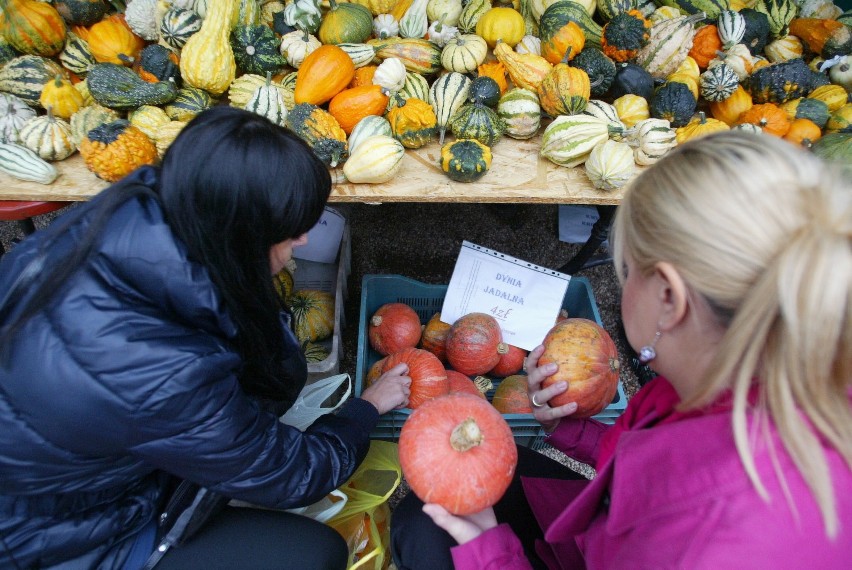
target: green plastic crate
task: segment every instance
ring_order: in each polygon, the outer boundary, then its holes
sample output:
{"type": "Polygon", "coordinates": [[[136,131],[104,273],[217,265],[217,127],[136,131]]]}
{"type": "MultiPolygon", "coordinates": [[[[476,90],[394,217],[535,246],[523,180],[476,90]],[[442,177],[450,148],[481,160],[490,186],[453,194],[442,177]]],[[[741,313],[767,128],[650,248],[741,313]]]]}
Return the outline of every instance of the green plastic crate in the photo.
{"type": "MultiPolygon", "coordinates": [[[[448,286],[424,283],[399,275],[364,275],[362,282],[355,391],[359,396],[370,367],[383,356],[370,348],[367,327],[368,320],[378,308],[387,303],[398,302],[405,303],[414,309],[424,325],[437,312],[441,311],[448,286]]],[[[602,324],[599,313],[589,281],[582,277],[571,277],[562,307],[572,317],[586,318],[602,324]]],[[[517,444],[534,448],[540,446],[543,436],[542,427],[532,414],[502,414],[511,428],[517,444]]],[[[402,425],[411,413],[410,408],[388,412],[381,416],[377,425],[371,434],[371,438],[397,441],[402,425]]],[[[628,403],[620,380],[614,401],[594,419],[610,424],[625,410],[628,403]]]]}

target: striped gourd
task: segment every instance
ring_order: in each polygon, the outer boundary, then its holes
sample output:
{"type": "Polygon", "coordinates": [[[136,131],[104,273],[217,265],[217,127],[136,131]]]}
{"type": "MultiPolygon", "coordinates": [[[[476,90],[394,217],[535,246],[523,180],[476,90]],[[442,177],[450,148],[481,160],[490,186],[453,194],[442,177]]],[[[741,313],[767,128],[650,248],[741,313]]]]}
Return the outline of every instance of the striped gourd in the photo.
{"type": "Polygon", "coordinates": [[[538,132],[541,119],[541,109],[537,93],[531,90],[523,88],[513,88],[502,95],[498,103],[497,110],[498,115],[506,125],[506,134],[512,138],[521,140],[530,138],[538,132]]]}
{"type": "Polygon", "coordinates": [[[331,293],[323,291],[303,289],[293,293],[290,306],[293,317],[294,330],[297,338],[301,342],[322,340],[330,336],[334,329],[334,297],[331,293]]]}
{"type": "Polygon", "coordinates": [[[484,39],[475,34],[462,34],[446,42],[441,53],[441,63],[444,69],[461,73],[470,73],[476,70],[486,59],[488,52],[488,45],[484,39]]]}
{"type": "Polygon", "coordinates": [[[733,10],[723,10],[719,15],[717,21],[717,32],[723,45],[723,49],[728,49],[732,46],[741,42],[744,36],[746,28],[745,18],[738,12],[733,10]]]}
{"type": "Polygon", "coordinates": [[[583,114],[594,116],[605,120],[610,126],[611,135],[615,140],[619,140],[625,130],[625,126],[619,117],[617,111],[613,105],[604,101],[596,99],[590,99],[587,104],[583,114]]]}
{"type": "Polygon", "coordinates": [[[666,119],[649,118],[638,122],[631,130],[627,143],[633,147],[634,161],[640,165],[649,165],[655,163],[670,150],[677,145],[676,133],[666,119]]]}
{"type": "Polygon", "coordinates": [[[39,116],[28,121],[19,132],[20,143],[36,153],[40,158],[50,161],[57,161],[65,159],[77,150],[77,145],[74,143],[70,123],[53,115],[49,109],[47,115],[39,116]]]}
{"type": "Polygon", "coordinates": [[[402,166],[402,161],[405,154],[405,146],[392,136],[384,135],[374,135],[360,141],[354,151],[350,151],[350,156],[343,166],[343,174],[350,183],[380,183],[385,182],[393,178],[402,166]]]}
{"type": "Polygon", "coordinates": [[[583,163],[596,145],[608,139],[609,135],[609,126],[605,120],[594,116],[582,115],[560,115],[546,127],[542,135],[540,150],[540,155],[561,166],[570,167],[578,166],[583,163]]]}
{"type": "Polygon", "coordinates": [[[0,67],[11,60],[20,55],[20,54],[5,38],[1,33],[0,36],[0,67]]]}
{"type": "Polygon", "coordinates": [[[637,0],[597,0],[597,12],[605,23],[610,20],[616,15],[637,8],[637,0]]]}
{"type": "MultiPolygon", "coordinates": [[[[430,87],[427,79],[421,74],[409,71],[406,74],[405,82],[401,90],[396,94],[404,99],[415,98],[427,101],[429,100],[429,91],[430,87]]],[[[391,104],[393,104],[394,98],[391,98],[391,104]]]]}
{"type": "Polygon", "coordinates": [[[735,92],[739,83],[739,79],[735,71],[725,64],[720,64],[703,72],[700,76],[700,87],[701,95],[705,100],[715,102],[724,101],[735,92]]]}
{"type": "Polygon", "coordinates": [[[731,9],[730,0],[654,0],[659,5],[668,6],[676,8],[687,15],[704,13],[706,18],[715,20],[722,11],[731,9]]]}
{"type": "Polygon", "coordinates": [[[160,26],[160,38],[162,42],[175,49],[181,49],[189,38],[201,28],[202,20],[198,13],[190,9],[172,8],[164,13],[160,26]]]}
{"type": "Polygon", "coordinates": [[[68,32],[65,47],[59,55],[59,59],[65,68],[78,75],[85,75],[88,71],[96,62],[94,57],[89,49],[87,42],[72,32],[68,32]]]}
{"type": "Polygon", "coordinates": [[[0,171],[16,179],[44,184],[50,184],[58,177],[58,172],[54,166],[40,158],[37,154],[25,147],[14,143],[0,143],[0,171]]]}
{"type": "Polygon", "coordinates": [[[468,0],[459,16],[458,23],[459,30],[464,33],[470,33],[474,32],[476,25],[481,17],[492,7],[491,0],[468,0]]]}
{"type": "Polygon", "coordinates": [[[21,99],[14,95],[6,93],[0,93],[0,142],[7,143],[13,143],[19,141],[19,131],[28,121],[36,116],[36,111],[29,106],[21,99]]]}
{"type": "Polygon", "coordinates": [[[635,175],[635,165],[633,149],[627,143],[606,139],[594,147],[584,163],[584,168],[589,179],[595,188],[608,191],[622,187],[635,175]]]}
{"type": "Polygon", "coordinates": [[[388,120],[382,116],[374,115],[368,115],[360,120],[355,126],[348,137],[348,146],[350,153],[354,152],[357,146],[367,138],[378,135],[392,136],[392,129],[388,120]]]}
{"type": "Polygon", "coordinates": [[[461,106],[466,102],[472,81],[462,73],[450,72],[440,77],[433,82],[429,92],[429,100],[436,114],[437,124],[439,135],[439,144],[443,145],[445,134],[452,118],[461,106]]]}
{"type": "Polygon", "coordinates": [[[374,46],[364,43],[341,43],[337,46],[347,53],[354,63],[355,68],[359,68],[367,65],[371,63],[375,57],[376,51],[374,46]]]}
{"type": "MultiPolygon", "coordinates": [[[[228,98],[231,106],[245,108],[257,87],[264,85],[266,81],[265,77],[255,74],[244,74],[234,80],[230,86],[228,92],[228,98]]],[[[293,89],[285,87],[273,81],[272,83],[281,93],[282,98],[289,111],[293,107],[294,103],[293,89]]]]}
{"type": "Polygon", "coordinates": [[[791,20],[795,17],[798,10],[798,6],[794,0],[758,0],[754,7],[757,12],[763,13],[767,16],[769,24],[770,37],[776,39],[787,34],[788,27],[791,20]]]}
{"type": "Polygon", "coordinates": [[[318,343],[307,342],[302,345],[302,350],[306,358],[306,362],[310,364],[313,363],[318,363],[322,362],[330,356],[330,352],[328,348],[318,343]]]}
{"type": "Polygon", "coordinates": [[[202,111],[213,106],[216,103],[209,93],[199,88],[187,86],[179,90],[176,98],[167,104],[164,109],[171,120],[185,121],[189,121],[202,111]]]}
{"type": "Polygon", "coordinates": [[[639,50],[636,57],[636,63],[642,67],[654,77],[662,80],[674,72],[686,58],[692,46],[695,33],[694,24],[706,18],[704,13],[688,15],[664,20],[653,25],[650,31],[650,38],[646,45],[639,50]]]}
{"type": "Polygon", "coordinates": [[[268,71],[265,84],[257,87],[245,107],[246,110],[253,112],[266,118],[275,124],[283,126],[285,124],[287,115],[287,109],[277,87],[271,84],[271,74],[268,71]]]}
{"type": "MultiPolygon", "coordinates": [[[[71,116],[70,123],[72,130],[72,134],[75,144],[79,145],[81,141],[85,138],[89,131],[103,124],[117,120],[122,117],[114,110],[104,106],[95,103],[80,109],[71,116]]],[[[165,113],[161,109],[157,108],[160,112],[165,113]]]]}
{"type": "Polygon", "coordinates": [[[223,94],[234,80],[236,73],[236,63],[233,49],[229,41],[229,34],[235,5],[233,0],[220,0],[208,4],[207,13],[200,30],[191,36],[181,50],[180,63],[181,76],[185,84],[203,89],[215,96],[223,94]]]}
{"type": "Polygon", "coordinates": [[[540,18],[539,25],[542,36],[548,35],[552,36],[569,21],[576,23],[583,31],[586,39],[585,45],[601,48],[602,26],[596,22],[583,6],[573,0],[559,0],[547,6],[540,18]]]}
{"type": "Polygon", "coordinates": [[[23,55],[13,59],[0,69],[0,90],[15,95],[33,107],[40,107],[39,99],[44,85],[58,74],[67,77],[67,72],[57,63],[50,59],[35,55],[23,55]]]}
{"type": "Polygon", "coordinates": [[[373,39],[366,42],[376,48],[376,57],[381,60],[393,57],[399,58],[403,63],[407,71],[428,75],[434,74],[441,70],[441,48],[429,41],[421,38],[406,38],[392,37],[381,40],[373,39]]]}
{"type": "Polygon", "coordinates": [[[155,140],[160,127],[170,122],[171,120],[165,111],[160,107],[149,105],[144,105],[129,113],[128,119],[132,125],[136,127],[148,136],[150,139],[155,140]]]}
{"type": "Polygon", "coordinates": [[[450,126],[455,137],[459,139],[474,139],[489,147],[493,146],[502,136],[506,129],[505,123],[493,109],[480,104],[469,103],[462,106],[451,119],[450,126]]]}

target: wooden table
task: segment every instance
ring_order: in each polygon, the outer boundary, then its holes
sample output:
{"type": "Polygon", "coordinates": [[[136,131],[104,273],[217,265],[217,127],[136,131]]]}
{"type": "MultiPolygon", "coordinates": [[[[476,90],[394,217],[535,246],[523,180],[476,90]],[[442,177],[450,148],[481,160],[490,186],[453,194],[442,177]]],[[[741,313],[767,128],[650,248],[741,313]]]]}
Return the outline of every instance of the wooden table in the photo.
{"type": "MultiPolygon", "coordinates": [[[[492,148],[493,158],[490,171],[475,183],[458,183],[451,180],[441,171],[439,163],[440,145],[434,142],[420,149],[406,151],[401,169],[391,181],[381,184],[355,184],[344,182],[341,169],[334,169],[332,177],[336,180],[330,202],[354,202],[371,203],[394,202],[446,202],[617,205],[622,197],[622,191],[604,191],[596,189],[589,181],[582,167],[572,168],[561,167],[539,156],[540,137],[522,141],[504,137],[492,148]]],[[[86,201],[106,187],[106,183],[87,170],[78,152],[65,160],[53,164],[61,174],[52,184],[48,185],[19,181],[0,172],[0,200],[67,201],[86,201]]]]}

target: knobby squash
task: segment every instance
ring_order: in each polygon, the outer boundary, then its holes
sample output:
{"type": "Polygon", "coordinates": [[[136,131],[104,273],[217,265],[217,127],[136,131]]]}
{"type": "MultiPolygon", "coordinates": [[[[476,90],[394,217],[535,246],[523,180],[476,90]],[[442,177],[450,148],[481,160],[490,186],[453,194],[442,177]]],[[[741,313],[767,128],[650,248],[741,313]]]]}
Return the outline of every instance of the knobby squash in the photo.
{"type": "Polygon", "coordinates": [[[158,159],[157,149],[153,142],[140,130],[123,118],[91,129],[81,143],[79,149],[87,167],[99,177],[112,183],[122,178],[140,166],[155,163],[158,159]]]}

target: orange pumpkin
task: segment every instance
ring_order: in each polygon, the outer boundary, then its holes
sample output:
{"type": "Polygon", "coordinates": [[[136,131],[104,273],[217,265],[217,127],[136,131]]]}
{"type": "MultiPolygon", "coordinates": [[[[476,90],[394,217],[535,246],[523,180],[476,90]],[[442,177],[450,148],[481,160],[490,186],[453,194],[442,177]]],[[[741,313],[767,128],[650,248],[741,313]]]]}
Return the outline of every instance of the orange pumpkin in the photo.
{"type": "Polygon", "coordinates": [[[694,59],[698,65],[700,69],[706,69],[710,61],[717,57],[717,53],[723,49],[722,42],[718,34],[718,29],[716,25],[712,24],[708,24],[698,29],[693,38],[693,45],[687,54],[694,59]]]}
{"type": "Polygon", "coordinates": [[[570,318],[556,324],[547,334],[543,342],[544,351],[538,362],[539,367],[553,362],[558,365],[557,372],[542,381],[542,387],[546,387],[560,381],[568,381],[568,390],[553,397],[548,403],[554,407],[573,402],[577,402],[578,408],[572,417],[581,418],[589,417],[599,413],[611,403],[616,393],[619,376],[619,365],[617,349],[609,334],[599,325],[592,320],[580,318],[570,318]]]}
{"type": "Polygon", "coordinates": [[[491,401],[493,406],[499,411],[504,414],[527,414],[532,413],[532,410],[528,394],[528,383],[526,375],[512,375],[503,379],[496,388],[491,401]]]}
{"type": "Polygon", "coordinates": [[[431,317],[422,330],[420,343],[419,347],[436,355],[442,362],[446,363],[446,337],[449,332],[451,325],[441,321],[441,313],[437,312],[431,317]]]}
{"type": "Polygon", "coordinates": [[[486,397],[477,387],[471,378],[459,372],[447,369],[446,371],[449,383],[449,394],[460,393],[466,393],[486,399],[486,397]]]}
{"type": "Polygon", "coordinates": [[[821,138],[822,132],[819,126],[809,119],[803,118],[797,118],[791,121],[788,131],[783,136],[784,139],[796,144],[809,148],[814,142],[821,138]]]}
{"type": "Polygon", "coordinates": [[[564,61],[566,62],[572,60],[583,48],[585,44],[585,34],[578,24],[572,21],[569,21],[555,32],[549,39],[541,42],[541,55],[552,64],[557,64],[564,61]]]}
{"type": "Polygon", "coordinates": [[[404,303],[394,302],[396,303],[387,303],[378,308],[371,317],[368,326],[368,339],[371,347],[380,354],[387,355],[408,348],[417,346],[421,335],[421,323],[418,315],[410,306],[404,303]]]}
{"type": "Polygon", "coordinates": [[[508,88],[507,77],[505,66],[500,62],[495,60],[495,61],[483,63],[477,67],[477,72],[480,77],[485,76],[494,79],[500,89],[501,94],[505,93],[508,88]]]}
{"type": "Polygon", "coordinates": [[[803,41],[807,46],[809,50],[817,54],[821,53],[826,42],[837,34],[842,32],[844,28],[844,23],[832,19],[810,18],[793,18],[789,24],[789,32],[803,41]]]}
{"type": "Polygon", "coordinates": [[[372,85],[372,80],[378,67],[375,65],[367,65],[356,69],[353,78],[349,83],[348,88],[358,87],[364,85],[372,85]]]}
{"type": "MultiPolygon", "coordinates": [[[[145,44],[144,40],[133,33],[124,19],[123,15],[114,14],[92,25],[81,37],[88,43],[92,56],[99,62],[108,62],[122,65],[131,66],[145,44]]],[[[77,32],[82,29],[76,26],[73,31],[77,32]]]]}
{"type": "Polygon", "coordinates": [[[58,54],[64,48],[67,30],[65,22],[57,10],[50,4],[33,0],[7,0],[2,3],[2,11],[0,11],[0,36],[5,36],[6,40],[17,50],[26,54],[48,57],[58,54]]]}
{"type": "Polygon", "coordinates": [[[344,89],[353,79],[355,72],[354,63],[348,54],[342,49],[335,45],[328,44],[321,46],[306,56],[298,71],[294,93],[295,104],[306,103],[321,105],[327,102],[344,89]]]}
{"type": "Polygon", "coordinates": [[[474,312],[461,317],[451,326],[446,339],[446,352],[448,362],[453,369],[471,376],[488,373],[499,362],[500,356],[497,349],[502,342],[502,333],[498,322],[490,314],[474,312]]]}
{"type": "Polygon", "coordinates": [[[517,449],[510,426],[500,413],[485,400],[469,394],[454,394],[431,400],[413,412],[402,426],[398,447],[400,464],[404,477],[414,493],[425,503],[438,503],[451,513],[462,516],[479,512],[495,503],[503,496],[513,477],[517,462],[517,449]]]}
{"type": "Polygon", "coordinates": [[[783,138],[791,127],[791,121],[785,110],[773,103],[764,103],[755,105],[740,115],[737,121],[738,124],[747,123],[753,124],[759,126],[764,132],[775,135],[783,138]]]}
{"type": "Polygon", "coordinates": [[[449,382],[447,378],[446,370],[438,358],[428,351],[415,348],[407,348],[387,356],[381,372],[386,372],[402,362],[408,366],[408,375],[411,379],[409,401],[409,407],[415,409],[430,399],[449,394],[449,382]]]}
{"type": "Polygon", "coordinates": [[[331,99],[328,109],[330,114],[335,117],[343,130],[348,135],[359,121],[365,117],[371,115],[382,116],[386,110],[389,99],[387,90],[379,85],[364,85],[352,88],[345,89],[331,99]]]}
{"type": "Polygon", "coordinates": [[[524,361],[527,355],[527,351],[513,345],[505,343],[501,343],[498,347],[498,352],[500,359],[497,365],[489,371],[490,375],[498,377],[506,377],[518,373],[522,369],[524,361]]]}
{"type": "Polygon", "coordinates": [[[753,105],[753,100],[751,94],[739,84],[733,94],[728,98],[722,101],[710,102],[708,106],[713,117],[731,126],[735,124],[739,118],[741,114],[750,109],[753,105]]]}

